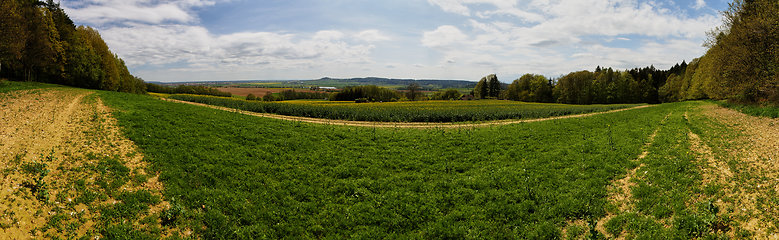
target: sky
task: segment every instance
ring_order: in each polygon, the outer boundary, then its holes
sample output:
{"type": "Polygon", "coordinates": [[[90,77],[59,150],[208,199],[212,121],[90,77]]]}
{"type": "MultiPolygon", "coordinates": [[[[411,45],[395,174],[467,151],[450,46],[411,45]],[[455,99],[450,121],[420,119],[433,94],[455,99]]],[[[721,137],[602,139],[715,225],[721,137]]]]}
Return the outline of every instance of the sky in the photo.
{"type": "Polygon", "coordinates": [[[592,70],[599,66],[627,69],[652,65],[663,70],[683,61],[689,61],[704,54],[707,49],[702,46],[708,31],[722,24],[720,12],[727,8],[729,0],[61,0],[62,8],[79,25],[88,25],[97,29],[112,51],[125,60],[132,74],[150,81],[287,80],[364,77],[477,80],[494,72],[502,82],[510,82],[525,73],[542,74],[549,77],[557,77],[573,71],[592,70]]]}

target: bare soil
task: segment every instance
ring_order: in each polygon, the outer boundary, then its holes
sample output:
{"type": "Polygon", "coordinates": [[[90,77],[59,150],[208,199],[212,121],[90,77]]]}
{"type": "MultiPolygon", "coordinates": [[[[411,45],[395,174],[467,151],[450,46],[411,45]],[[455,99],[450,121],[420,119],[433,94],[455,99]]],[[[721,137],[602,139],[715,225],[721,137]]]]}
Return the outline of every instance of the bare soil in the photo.
{"type": "Polygon", "coordinates": [[[690,135],[693,148],[708,164],[708,168],[704,170],[704,182],[708,184],[717,184],[723,187],[723,195],[716,203],[727,213],[732,214],[738,228],[746,230],[754,234],[751,238],[758,239],[779,239],[779,119],[749,116],[734,110],[706,104],[703,108],[703,114],[728,128],[734,133],[735,137],[724,139],[703,139],[694,133],[690,135]]]}
{"type": "MultiPolygon", "coordinates": [[[[81,193],[74,188],[74,181],[83,180],[87,187],[94,186],[96,178],[100,177],[96,172],[80,171],[81,167],[96,164],[95,157],[114,156],[131,170],[133,178],[140,174],[149,175],[148,180],[142,183],[127,182],[120,189],[131,191],[145,189],[160,197],[163,186],[158,182],[155,173],[145,173],[146,165],[133,143],[122,135],[109,111],[92,91],[76,89],[47,89],[18,91],[0,95],[0,160],[0,171],[2,175],[0,198],[0,239],[58,238],[99,237],[94,228],[99,216],[99,208],[104,205],[117,203],[113,198],[88,204],[73,204],[74,199],[81,193]],[[35,176],[23,170],[23,166],[31,163],[45,163],[47,173],[42,179],[47,183],[48,197],[41,199],[40,194],[31,188],[35,176]],[[52,216],[57,216],[61,224],[51,224],[52,216]],[[64,229],[58,226],[69,226],[64,229]]],[[[167,206],[163,203],[153,207],[147,215],[154,214],[167,206]]]]}

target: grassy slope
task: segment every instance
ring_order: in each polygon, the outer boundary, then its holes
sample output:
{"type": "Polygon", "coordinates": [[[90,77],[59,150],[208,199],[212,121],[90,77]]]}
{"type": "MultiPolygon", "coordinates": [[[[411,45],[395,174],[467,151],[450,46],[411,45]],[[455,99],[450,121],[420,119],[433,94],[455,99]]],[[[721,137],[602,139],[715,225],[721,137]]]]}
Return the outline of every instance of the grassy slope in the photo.
{"type": "Polygon", "coordinates": [[[636,165],[632,160],[642,151],[644,142],[667,112],[679,109],[682,103],[579,119],[561,120],[468,130],[402,130],[338,127],[304,124],[259,118],[194,106],[159,101],[149,97],[103,92],[106,103],[119,110],[116,115],[130,138],[143,149],[147,157],[161,173],[161,180],[167,184],[167,198],[187,210],[178,221],[195,229],[204,237],[336,237],[421,237],[426,238],[467,237],[547,237],[557,235],[567,219],[599,219],[607,210],[606,187],[610,181],[636,165]]]}
{"type": "Polygon", "coordinates": [[[718,101],[717,104],[721,106],[729,108],[734,109],[745,114],[762,117],[779,118],[779,106],[765,106],[744,104],[732,103],[725,101],[718,101]]]}
{"type": "Polygon", "coordinates": [[[5,93],[20,90],[36,89],[40,89],[56,87],[61,87],[63,86],[52,84],[43,83],[35,82],[26,82],[8,81],[0,78],[0,93],[5,93]]]}

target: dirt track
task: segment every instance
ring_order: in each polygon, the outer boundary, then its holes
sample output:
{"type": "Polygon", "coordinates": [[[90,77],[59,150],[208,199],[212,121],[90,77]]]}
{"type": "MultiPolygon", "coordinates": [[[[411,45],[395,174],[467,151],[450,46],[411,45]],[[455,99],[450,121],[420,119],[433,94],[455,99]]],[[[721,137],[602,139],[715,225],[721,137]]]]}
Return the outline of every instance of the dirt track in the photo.
{"type": "Polygon", "coordinates": [[[634,107],[601,112],[560,116],[546,118],[517,120],[517,119],[490,121],[475,123],[441,123],[401,122],[379,122],[359,121],[337,120],[317,118],[290,116],[265,113],[259,113],[218,106],[164,98],[163,100],[200,106],[221,110],[239,113],[247,115],[269,118],[292,121],[330,125],[367,127],[394,128],[417,128],[421,129],[428,128],[473,128],[512,124],[519,123],[535,122],[562,119],[586,117],[603,114],[650,107],[655,105],[645,105],[634,107]]]}

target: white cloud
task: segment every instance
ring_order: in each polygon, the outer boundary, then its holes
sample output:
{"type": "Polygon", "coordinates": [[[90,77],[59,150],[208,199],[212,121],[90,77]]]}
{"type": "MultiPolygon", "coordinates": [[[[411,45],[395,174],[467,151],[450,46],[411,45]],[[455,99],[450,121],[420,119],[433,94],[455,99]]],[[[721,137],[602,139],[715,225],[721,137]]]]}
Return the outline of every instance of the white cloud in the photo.
{"type": "Polygon", "coordinates": [[[355,63],[366,62],[373,45],[348,44],[340,40],[345,35],[338,31],[321,31],[309,36],[263,32],[246,32],[223,35],[213,35],[206,29],[199,26],[177,25],[154,25],[136,24],[128,27],[114,27],[102,31],[105,40],[115,52],[119,52],[129,65],[133,66],[181,63],[185,66],[215,68],[229,66],[254,66],[272,63],[276,68],[317,64],[318,60],[325,59],[331,63],[355,63]]]}
{"type": "Polygon", "coordinates": [[[100,24],[123,22],[138,22],[156,24],[168,22],[181,23],[187,23],[196,20],[196,17],[192,14],[190,10],[195,7],[202,7],[214,5],[216,1],[210,0],[170,0],[166,1],[142,0],[89,0],[83,1],[67,0],[62,2],[63,7],[74,20],[81,22],[86,22],[100,24]]]}
{"type": "Polygon", "coordinates": [[[693,4],[693,8],[697,10],[698,9],[700,9],[706,6],[706,2],[703,0],[696,0],[694,6],[693,4]]]}
{"type": "Polygon", "coordinates": [[[249,31],[227,34],[215,34],[198,24],[199,20],[194,12],[195,8],[211,6],[222,0],[91,0],[83,1],[67,0],[61,5],[75,21],[99,25],[101,34],[113,52],[119,54],[131,68],[142,68],[140,75],[152,80],[184,75],[192,76],[197,73],[222,74],[226,76],[248,76],[247,73],[256,74],[263,71],[281,71],[298,72],[303,69],[324,68],[340,69],[345,66],[366,64],[371,61],[369,57],[375,47],[371,42],[389,40],[384,34],[377,30],[367,30],[348,34],[356,39],[347,38],[347,33],[336,30],[324,30],[311,33],[285,33],[254,31],[249,31]]]}
{"type": "Polygon", "coordinates": [[[437,28],[436,30],[424,33],[422,40],[422,45],[430,47],[446,47],[455,44],[464,42],[468,38],[465,34],[456,27],[449,25],[445,25],[437,28]]]}
{"type": "Polygon", "coordinates": [[[443,11],[448,12],[459,14],[467,16],[470,16],[470,10],[468,7],[464,6],[462,1],[458,0],[428,0],[429,3],[435,5],[439,6],[443,11]]]}
{"type": "Polygon", "coordinates": [[[368,30],[362,31],[356,34],[355,37],[356,39],[361,40],[367,42],[375,42],[392,40],[387,36],[378,30],[374,29],[371,30],[368,30]]]}
{"type": "MultiPolygon", "coordinates": [[[[453,6],[464,6],[469,10],[459,10],[468,13],[476,12],[475,16],[468,17],[466,28],[458,28],[448,25],[444,25],[423,34],[422,43],[441,54],[439,66],[455,71],[466,69],[481,74],[488,72],[516,73],[522,71],[556,74],[594,67],[589,65],[607,65],[626,68],[653,64],[659,67],[672,65],[677,61],[698,57],[706,50],[700,46],[707,30],[719,24],[719,18],[712,14],[691,18],[655,5],[651,2],[643,3],[633,0],[541,0],[521,1],[522,9],[516,8],[517,4],[470,0],[451,0],[446,3],[453,6]],[[484,9],[473,4],[503,5],[498,10],[477,12],[476,9],[484,9]],[[602,45],[616,39],[632,47],[607,47],[602,45]],[[508,21],[504,18],[493,18],[499,14],[516,16],[518,21],[508,21]],[[456,47],[446,47],[457,43],[456,47]]],[[[440,6],[443,11],[448,11],[441,2],[430,2],[440,6]]]]}

